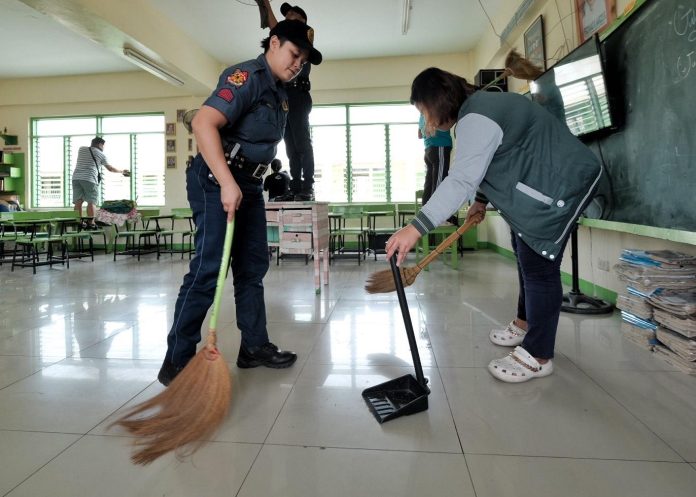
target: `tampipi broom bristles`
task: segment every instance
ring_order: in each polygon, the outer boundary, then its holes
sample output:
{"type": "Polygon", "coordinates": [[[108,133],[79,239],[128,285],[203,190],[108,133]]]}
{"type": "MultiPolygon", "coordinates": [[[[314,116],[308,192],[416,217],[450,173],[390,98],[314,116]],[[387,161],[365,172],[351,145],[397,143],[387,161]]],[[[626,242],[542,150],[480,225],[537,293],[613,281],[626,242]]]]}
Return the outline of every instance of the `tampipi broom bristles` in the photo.
{"type": "MultiPolygon", "coordinates": [[[[389,293],[396,290],[393,274],[390,268],[386,270],[378,271],[371,274],[366,281],[365,290],[369,293],[389,293]]],[[[399,268],[404,287],[409,286],[415,282],[417,276],[421,270],[418,266],[415,267],[399,268]]]]}
{"type": "Polygon", "coordinates": [[[133,443],[136,449],[131,459],[135,464],[147,465],[168,452],[175,451],[178,456],[187,456],[196,451],[216,430],[228,413],[231,397],[231,382],[229,368],[217,348],[216,327],[221,298],[228,267],[234,227],[234,221],[227,222],[222,258],[216,286],[209,331],[205,345],[189,362],[164,391],[153,398],[135,406],[110,426],[119,425],[136,437],[133,443]],[[157,411],[148,415],[142,415],[153,410],[157,411]]]}
{"type": "Polygon", "coordinates": [[[218,354],[214,360],[207,359],[205,350],[201,350],[162,393],[136,406],[114,423],[123,427],[136,438],[133,445],[137,448],[131,458],[134,463],[146,465],[170,451],[177,451],[179,456],[189,455],[199,448],[211,436],[227,415],[231,396],[231,383],[229,369],[223,357],[218,354]],[[138,416],[153,409],[158,411],[146,416],[138,416]]]}
{"type": "Polygon", "coordinates": [[[527,59],[521,56],[518,52],[513,49],[507,54],[505,61],[505,66],[512,76],[518,79],[533,80],[539,77],[544,71],[543,69],[537,66],[527,59]]]}
{"type": "MultiPolygon", "coordinates": [[[[469,220],[452,233],[444,240],[427,256],[414,267],[398,268],[405,288],[414,283],[419,273],[431,262],[435,259],[458,238],[472,227],[482,221],[484,215],[477,215],[469,220]]],[[[389,293],[396,290],[393,272],[389,269],[375,272],[368,276],[364,289],[369,293],[389,293]]]]}

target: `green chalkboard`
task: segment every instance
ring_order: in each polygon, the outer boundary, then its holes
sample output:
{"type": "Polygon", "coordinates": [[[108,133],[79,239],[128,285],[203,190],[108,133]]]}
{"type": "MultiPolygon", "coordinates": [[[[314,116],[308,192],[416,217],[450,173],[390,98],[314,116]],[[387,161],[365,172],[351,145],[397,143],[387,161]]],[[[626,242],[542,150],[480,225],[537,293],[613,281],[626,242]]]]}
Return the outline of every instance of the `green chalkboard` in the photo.
{"type": "Polygon", "coordinates": [[[649,0],[602,42],[609,93],[613,97],[620,121],[617,131],[590,144],[593,149],[601,151],[611,183],[613,201],[605,216],[608,220],[666,228],[696,231],[696,0],[649,0]]]}

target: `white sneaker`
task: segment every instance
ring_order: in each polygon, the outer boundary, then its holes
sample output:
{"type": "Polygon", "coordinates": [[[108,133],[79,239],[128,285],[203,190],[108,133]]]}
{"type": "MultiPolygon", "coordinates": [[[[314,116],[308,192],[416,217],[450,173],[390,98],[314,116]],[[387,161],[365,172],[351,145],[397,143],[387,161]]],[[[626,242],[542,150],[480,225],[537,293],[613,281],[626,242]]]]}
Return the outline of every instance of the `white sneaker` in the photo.
{"type": "Polygon", "coordinates": [[[519,345],[523,342],[526,331],[515,325],[513,320],[507,326],[505,329],[492,329],[489,335],[491,341],[497,345],[514,347],[519,345]]]}
{"type": "Polygon", "coordinates": [[[503,358],[494,360],[489,363],[488,368],[489,372],[496,378],[502,381],[512,383],[518,383],[527,381],[536,378],[547,376],[553,373],[553,360],[548,360],[545,364],[541,364],[522,347],[517,346],[513,351],[503,358]]]}

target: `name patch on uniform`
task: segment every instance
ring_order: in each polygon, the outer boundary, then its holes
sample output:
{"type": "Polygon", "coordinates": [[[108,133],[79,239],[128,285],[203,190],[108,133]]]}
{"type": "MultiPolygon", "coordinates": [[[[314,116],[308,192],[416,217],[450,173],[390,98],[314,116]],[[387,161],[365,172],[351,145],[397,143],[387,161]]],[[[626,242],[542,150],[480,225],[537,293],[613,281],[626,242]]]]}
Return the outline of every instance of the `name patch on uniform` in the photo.
{"type": "Polygon", "coordinates": [[[217,96],[229,103],[233,100],[234,96],[233,92],[228,88],[223,88],[217,92],[217,96]]]}
{"type": "Polygon", "coordinates": [[[288,112],[289,111],[289,107],[287,99],[282,102],[282,108],[284,112],[288,112]]]}
{"type": "Polygon", "coordinates": [[[248,71],[241,71],[240,69],[236,69],[232,74],[227,77],[227,82],[232,85],[236,87],[241,87],[248,79],[249,74],[248,71]]]}

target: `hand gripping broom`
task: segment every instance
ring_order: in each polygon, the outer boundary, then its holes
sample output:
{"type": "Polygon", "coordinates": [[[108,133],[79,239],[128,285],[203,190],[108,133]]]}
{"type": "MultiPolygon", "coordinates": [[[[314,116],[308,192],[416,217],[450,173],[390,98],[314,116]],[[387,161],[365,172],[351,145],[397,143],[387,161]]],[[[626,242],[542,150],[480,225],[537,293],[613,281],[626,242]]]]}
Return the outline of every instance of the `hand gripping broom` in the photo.
{"type": "MultiPolygon", "coordinates": [[[[481,217],[477,216],[471,219],[452,233],[442,242],[427,256],[414,267],[399,268],[404,287],[409,286],[413,283],[420,272],[443,252],[458,238],[472,227],[481,221],[481,217]]],[[[369,293],[389,293],[396,290],[393,273],[388,269],[372,273],[368,278],[364,289],[369,293]]]]}
{"type": "Polygon", "coordinates": [[[190,447],[177,455],[186,456],[196,451],[224,420],[229,408],[231,397],[231,382],[229,368],[216,346],[217,340],[216,327],[221,298],[229,264],[234,226],[234,221],[228,221],[226,229],[222,259],[217,281],[209,330],[205,345],[201,349],[164,391],[153,398],[134,407],[110,426],[119,425],[136,437],[134,443],[135,451],[131,457],[133,463],[147,465],[168,452],[190,447]],[[154,413],[141,418],[137,416],[152,409],[159,409],[154,413]]]}

